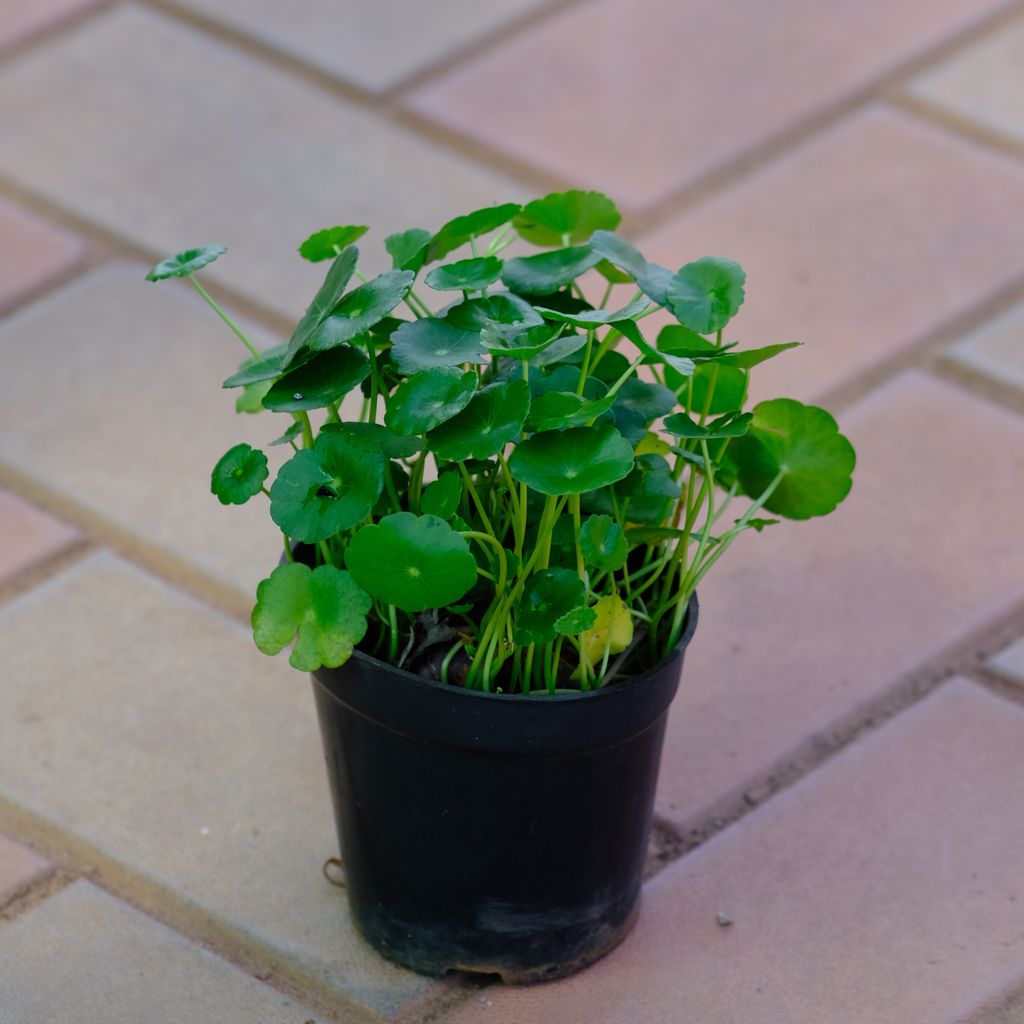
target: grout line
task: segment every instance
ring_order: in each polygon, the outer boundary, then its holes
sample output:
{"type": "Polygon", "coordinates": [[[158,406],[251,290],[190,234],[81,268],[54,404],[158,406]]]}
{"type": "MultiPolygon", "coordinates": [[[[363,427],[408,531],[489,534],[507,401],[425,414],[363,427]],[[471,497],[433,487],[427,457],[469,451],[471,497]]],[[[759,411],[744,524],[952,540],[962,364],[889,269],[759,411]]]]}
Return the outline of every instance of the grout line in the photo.
{"type": "Polygon", "coordinates": [[[30,883],[16,891],[14,895],[0,906],[0,928],[31,910],[72,883],[76,879],[72,873],[51,866],[46,872],[34,878],[30,883]]]}
{"type": "Polygon", "coordinates": [[[992,404],[997,405],[1012,413],[1024,416],[1024,392],[1012,384],[992,377],[980,370],[958,360],[944,352],[940,352],[930,365],[926,367],[931,373],[992,404]]]}
{"type": "Polygon", "coordinates": [[[334,1024],[382,1024],[383,1016],[289,959],[288,955],[278,951],[132,868],[122,865],[84,840],[0,796],[0,828],[8,836],[29,845],[55,864],[60,878],[81,877],[285,995],[334,1024]]]}
{"type": "Polygon", "coordinates": [[[88,537],[82,536],[71,540],[52,553],[35,560],[12,575],[0,580],[0,607],[13,601],[43,583],[63,573],[87,557],[97,549],[88,537]]]}

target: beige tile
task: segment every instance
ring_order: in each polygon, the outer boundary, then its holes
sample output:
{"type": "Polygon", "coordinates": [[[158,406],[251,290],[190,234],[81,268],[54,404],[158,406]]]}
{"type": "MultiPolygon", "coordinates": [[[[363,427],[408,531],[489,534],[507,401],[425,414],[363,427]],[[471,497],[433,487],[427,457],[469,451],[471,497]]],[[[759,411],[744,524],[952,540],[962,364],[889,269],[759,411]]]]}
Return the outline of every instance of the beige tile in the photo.
{"type": "Polygon", "coordinates": [[[485,53],[411,96],[412,107],[481,141],[582,186],[602,189],[632,207],[645,207],[858,90],[895,65],[960,30],[997,5],[976,0],[892,0],[881,17],[875,4],[779,0],[773,3],[653,0],[597,0],[573,6],[529,32],[513,37],[498,51],[485,53]]]}
{"type": "Polygon", "coordinates": [[[5,651],[4,686],[0,692],[1,795],[89,842],[103,852],[318,975],[356,999],[386,1014],[427,983],[382,961],[354,935],[343,894],[324,880],[320,866],[338,851],[309,678],[257,652],[245,630],[109,555],[100,553],[0,610],[0,649],[5,651]]]}
{"type": "Polygon", "coordinates": [[[125,1021],[153,1024],[221,1024],[266,1021],[276,1024],[317,1024],[308,1009],[85,881],[78,881],[0,931],[0,957],[5,965],[0,1020],[6,1024],[109,1024],[125,1021]]]}
{"type": "Polygon", "coordinates": [[[646,255],[673,268],[704,255],[725,255],[740,261],[748,273],[746,304],[725,333],[748,343],[802,340],[806,345],[756,369],[752,389],[762,397],[789,395],[802,399],[816,397],[891,356],[1018,278],[1024,270],[1024,218],[1010,213],[1024,208],[1024,167],[908,116],[885,109],[870,109],[779,159],[641,242],[646,255]]]}
{"type": "Polygon", "coordinates": [[[999,672],[1024,685],[1024,637],[1002,651],[990,660],[989,664],[999,672]]]}
{"type": "Polygon", "coordinates": [[[10,203],[0,200],[0,309],[26,293],[41,286],[58,274],[71,268],[82,256],[85,247],[76,237],[45,222],[10,203]]]}
{"type": "Polygon", "coordinates": [[[96,7],[99,0],[5,0],[0,8],[0,47],[19,41],[35,32],[56,26],[64,17],[96,7]]]}
{"type": "Polygon", "coordinates": [[[434,0],[430,3],[412,3],[407,0],[376,0],[372,3],[339,5],[328,0],[299,0],[288,5],[269,0],[175,0],[179,4],[253,36],[260,41],[369,90],[382,90],[501,27],[519,16],[543,7],[547,0],[490,0],[486,4],[467,0],[434,0]]]}
{"type": "Polygon", "coordinates": [[[50,870],[51,866],[46,860],[32,851],[0,834],[0,907],[50,870]]]}
{"type": "Polygon", "coordinates": [[[908,91],[913,95],[936,104],[1024,144],[1024,18],[1010,24],[1002,26],[979,42],[956,52],[952,57],[920,76],[911,83],[908,91]]]}
{"type": "Polygon", "coordinates": [[[1019,779],[1024,767],[1024,712],[966,682],[955,681],[658,877],[647,889],[638,929],[615,953],[576,978],[527,989],[490,989],[452,1014],[452,1024],[549,1024],[626,1024],[692,1021],[702,1024],[848,1024],[956,1021],[1021,977],[1024,958],[1021,906],[1024,901],[1024,817],[1011,811],[1019,805],[1019,779]],[[730,927],[716,924],[719,911],[733,919],[730,927]]]}
{"type": "Polygon", "coordinates": [[[1019,304],[1001,316],[984,325],[953,346],[948,353],[951,358],[998,381],[1024,390],[1024,304],[1019,304]]]}
{"type": "Polygon", "coordinates": [[[77,531],[35,508],[6,491],[0,491],[0,581],[17,573],[37,560],[55,553],[79,536],[77,531]]]}
{"type": "MultiPolygon", "coordinates": [[[[259,447],[278,436],[288,420],[278,415],[239,416],[233,411],[236,392],[219,387],[247,353],[238,341],[182,282],[147,283],[142,267],[121,265],[98,270],[0,324],[0,355],[6,370],[0,377],[0,459],[137,536],[249,594],[277,560],[281,536],[269,518],[266,500],[260,495],[245,506],[222,506],[210,492],[210,473],[218,458],[231,446],[245,440],[259,447]]],[[[252,331],[261,348],[275,342],[266,332],[252,331]]],[[[267,450],[280,460],[282,448],[267,450]]]]}
{"type": "Polygon", "coordinates": [[[324,267],[307,264],[295,249],[312,230],[339,223],[364,223],[374,228],[363,247],[376,253],[367,266],[384,267],[382,240],[386,233],[414,226],[437,227],[457,213],[515,197],[517,186],[284,72],[154,12],[119,5],[50,44],[6,66],[0,74],[0,107],[4,112],[4,130],[0,135],[0,174],[161,255],[209,241],[224,242],[231,250],[209,274],[298,319],[322,278],[324,267]]]}
{"type": "Polygon", "coordinates": [[[824,732],[833,721],[882,693],[895,680],[1024,597],[1024,421],[938,380],[914,373],[896,379],[841,415],[840,423],[859,451],[851,496],[828,518],[782,524],[740,539],[701,584],[701,620],[670,717],[659,792],[660,811],[680,822],[748,782],[798,745],[824,732]]]}

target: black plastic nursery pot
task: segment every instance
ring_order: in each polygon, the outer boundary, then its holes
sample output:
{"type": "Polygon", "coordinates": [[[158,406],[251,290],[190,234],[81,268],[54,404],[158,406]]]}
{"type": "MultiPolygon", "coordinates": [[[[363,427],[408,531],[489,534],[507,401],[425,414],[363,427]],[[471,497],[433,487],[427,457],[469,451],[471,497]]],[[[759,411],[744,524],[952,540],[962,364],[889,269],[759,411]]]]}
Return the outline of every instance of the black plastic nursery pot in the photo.
{"type": "Polygon", "coordinates": [[[626,936],[637,916],[667,712],[678,686],[685,650],[697,626],[697,596],[689,604],[684,634],[673,657],[640,676],[593,692],[527,696],[477,692],[430,681],[357,652],[345,666],[312,674],[352,914],[363,936],[388,959],[424,974],[440,976],[452,969],[498,974],[509,983],[527,983],[569,975],[606,954],[626,936]]]}

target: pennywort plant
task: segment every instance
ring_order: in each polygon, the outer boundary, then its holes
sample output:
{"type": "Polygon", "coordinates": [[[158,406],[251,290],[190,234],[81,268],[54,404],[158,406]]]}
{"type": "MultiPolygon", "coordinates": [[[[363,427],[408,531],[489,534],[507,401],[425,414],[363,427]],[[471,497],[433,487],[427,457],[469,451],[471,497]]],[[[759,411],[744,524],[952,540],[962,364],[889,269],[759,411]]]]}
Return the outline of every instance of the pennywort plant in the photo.
{"type": "Polygon", "coordinates": [[[524,694],[595,688],[638,673],[668,657],[682,635],[690,596],[741,533],[830,513],[850,490],[855,453],[827,411],[783,397],[746,408],[750,372],[797,343],[740,346],[726,330],[744,300],[745,272],[732,260],[708,256],[672,270],[650,262],[617,233],[621,215],[600,193],[571,191],[473,211],[431,231],[413,228],[383,240],[393,268],[368,280],[359,270],[356,244],[368,228],[344,225],[317,232],[300,245],[301,257],[328,264],[325,280],[287,342],[260,352],[200,283],[196,273],[226,250],[215,244],[183,252],[155,266],[148,279],[186,278],[245,345],[249,356],[223,386],[239,390],[238,411],[280,413],[287,425],[270,444],[292,449],[270,486],[267,455],[243,443],[227,451],[212,470],[212,492],[226,505],[264,498],[284,538],[282,563],[259,585],[252,621],[258,649],[274,655],[295,640],[290,663],[302,670],[339,666],[358,649],[423,675],[468,688],[524,694]],[[519,239],[540,251],[508,258],[505,251],[519,239]],[[664,309],[673,322],[654,333],[647,318],[664,309]]]}

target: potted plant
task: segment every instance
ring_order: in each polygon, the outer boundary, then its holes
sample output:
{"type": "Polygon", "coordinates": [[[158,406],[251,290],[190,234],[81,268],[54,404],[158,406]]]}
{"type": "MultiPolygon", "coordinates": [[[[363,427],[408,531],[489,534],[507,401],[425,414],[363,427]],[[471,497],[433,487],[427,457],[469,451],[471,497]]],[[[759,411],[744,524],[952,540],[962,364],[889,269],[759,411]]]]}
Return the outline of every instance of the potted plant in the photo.
{"type": "Polygon", "coordinates": [[[261,353],[199,283],[195,273],[226,250],[210,244],[158,263],[148,278],[185,277],[245,344],[250,356],[223,386],[240,389],[239,411],[282,413],[288,426],[272,443],[293,449],[270,485],[267,455],[243,443],[230,449],[212,471],[212,492],[226,505],[264,496],[284,539],[282,560],[259,586],[251,623],[259,650],[274,655],[294,641],[290,664],[312,674],[354,920],[368,940],[395,962],[435,976],[453,968],[498,973],[509,982],[567,975],[605,953],[624,937],[636,915],[666,714],[697,621],[697,585],[742,533],[830,512],[849,492],[855,453],[828,412],[787,398],[746,408],[749,371],[797,343],[742,348],[724,333],[744,299],[745,272],[729,259],[703,257],[674,271],[650,262],[615,232],[621,215],[603,194],[573,191],[473,211],[431,231],[415,228],[385,238],[393,268],[368,280],[357,268],[362,225],[319,230],[300,246],[303,258],[329,263],[324,283],[286,342],[261,353]],[[663,309],[674,321],[654,334],[643,321],[663,309]],[[519,239],[540,251],[509,257],[505,250],[519,239]]]}

